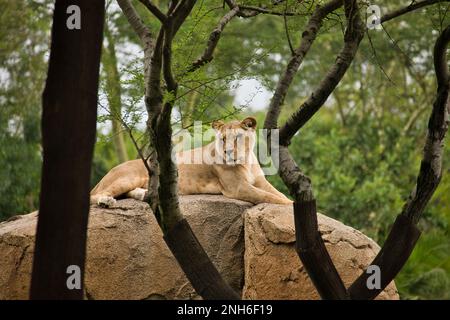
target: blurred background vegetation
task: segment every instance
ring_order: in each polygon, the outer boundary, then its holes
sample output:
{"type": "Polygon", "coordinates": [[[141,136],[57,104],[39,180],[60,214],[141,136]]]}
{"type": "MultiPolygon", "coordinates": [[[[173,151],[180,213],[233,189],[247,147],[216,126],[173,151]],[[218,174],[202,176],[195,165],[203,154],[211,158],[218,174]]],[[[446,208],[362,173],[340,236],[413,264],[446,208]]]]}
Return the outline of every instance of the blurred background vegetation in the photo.
{"type": "MultiPolygon", "coordinates": [[[[443,3],[409,14],[385,24],[382,30],[371,30],[366,34],[356,58],[343,80],[325,106],[295,138],[290,148],[297,162],[312,179],[320,211],[360,230],[382,244],[394,220],[415,182],[426,132],[427,121],[436,89],[432,60],[432,49],[438,33],[449,23],[449,3],[443,3]]],[[[250,19],[235,19],[226,28],[213,60],[209,65],[188,76],[183,76],[183,71],[201,52],[212,29],[226,12],[221,1],[199,1],[188,21],[176,38],[174,52],[182,99],[178,100],[174,123],[175,127],[192,129],[193,121],[200,120],[207,124],[216,118],[239,118],[245,115],[253,115],[263,124],[268,101],[258,98],[274,91],[276,83],[290,56],[288,36],[295,48],[310,13],[320,1],[293,1],[288,1],[285,10],[299,14],[293,17],[261,15],[250,19]],[[248,83],[257,84],[245,97],[242,93],[249,90],[248,83]]],[[[0,172],[0,221],[38,209],[41,161],[40,125],[41,95],[46,75],[51,25],[52,1],[0,0],[0,172]]],[[[146,141],[143,132],[146,117],[143,102],[142,52],[138,40],[129,27],[116,3],[109,1],[102,61],[97,141],[92,173],[92,186],[112,167],[123,161],[136,158],[137,153],[122,122],[126,124],[141,145],[146,141]]],[[[448,138],[445,145],[443,179],[427,209],[420,224],[423,233],[409,261],[396,280],[402,299],[450,299],[450,154],[448,138]]],[[[294,82],[285,103],[282,120],[298,107],[326,72],[342,45],[344,13],[339,12],[329,17],[294,82]]],[[[379,5],[383,13],[411,2],[378,0],[371,3],[379,5]]],[[[136,6],[151,29],[158,24],[136,1],[136,6]]],[[[269,180],[281,191],[288,193],[278,176],[268,176],[269,180]]],[[[272,6],[270,1],[244,1],[248,4],[272,6]]],[[[167,1],[153,1],[164,8],[167,1]]]]}

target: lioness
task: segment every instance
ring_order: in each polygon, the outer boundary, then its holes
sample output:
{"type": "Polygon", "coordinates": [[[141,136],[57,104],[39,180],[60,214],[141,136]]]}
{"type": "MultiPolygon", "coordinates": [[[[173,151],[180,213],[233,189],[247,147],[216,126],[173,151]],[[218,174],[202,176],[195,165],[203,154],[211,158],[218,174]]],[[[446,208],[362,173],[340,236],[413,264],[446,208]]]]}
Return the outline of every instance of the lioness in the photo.
{"type": "MultiPolygon", "coordinates": [[[[253,151],[256,139],[256,121],[252,116],[240,121],[232,121],[228,123],[219,120],[213,122],[212,126],[216,133],[216,140],[202,147],[176,153],[176,161],[178,165],[178,179],[179,194],[185,195],[192,194],[222,194],[227,197],[250,202],[255,204],[262,203],[289,204],[293,203],[286,196],[274,188],[266,179],[253,151]]],[[[91,192],[91,203],[108,207],[114,205],[116,196],[124,196],[142,201],[147,195],[148,173],[141,159],[125,162],[115,167],[106,174],[91,192]]]]}

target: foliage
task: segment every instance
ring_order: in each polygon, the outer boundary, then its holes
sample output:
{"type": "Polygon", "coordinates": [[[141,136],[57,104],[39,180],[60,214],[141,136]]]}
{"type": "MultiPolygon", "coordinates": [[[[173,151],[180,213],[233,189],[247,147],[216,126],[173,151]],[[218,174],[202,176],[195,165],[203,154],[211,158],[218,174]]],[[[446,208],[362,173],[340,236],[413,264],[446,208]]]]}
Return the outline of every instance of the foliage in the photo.
{"type": "Polygon", "coordinates": [[[13,1],[1,0],[0,5],[2,12],[0,16],[0,65],[0,192],[0,221],[14,214],[28,212],[35,209],[38,204],[41,161],[40,130],[40,98],[46,73],[46,54],[48,50],[49,20],[49,1],[43,1],[30,3],[24,0],[13,1]]]}

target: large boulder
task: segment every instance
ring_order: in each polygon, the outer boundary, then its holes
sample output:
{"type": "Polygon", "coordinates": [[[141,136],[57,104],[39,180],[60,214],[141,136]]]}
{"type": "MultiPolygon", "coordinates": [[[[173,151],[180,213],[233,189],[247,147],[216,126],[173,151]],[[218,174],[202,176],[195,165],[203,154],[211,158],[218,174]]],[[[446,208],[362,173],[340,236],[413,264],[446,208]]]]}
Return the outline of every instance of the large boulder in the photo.
{"type": "MultiPolygon", "coordinates": [[[[245,218],[245,284],[243,292],[243,299],[272,299],[275,291],[276,299],[320,299],[319,295],[311,281],[295,250],[295,237],[294,220],[292,212],[282,205],[275,205],[261,204],[246,211],[245,218]]],[[[328,251],[344,283],[347,287],[365,270],[381,248],[374,241],[358,231],[324,215],[318,214],[319,229],[328,251]]],[[[393,282],[376,298],[381,299],[398,299],[398,293],[393,282]]]]}
{"type": "MultiPolygon", "coordinates": [[[[173,257],[162,238],[162,233],[149,207],[146,203],[130,199],[119,200],[114,208],[106,209],[92,205],[89,218],[85,291],[87,299],[189,299],[198,297],[173,257]]],[[[197,237],[223,276],[234,289],[240,291],[243,285],[243,274],[244,238],[242,218],[244,212],[252,204],[216,196],[185,196],[180,199],[181,208],[197,237]]],[[[37,212],[15,217],[14,221],[0,223],[0,299],[26,299],[29,287],[37,216],[37,212]]]]}
{"type": "MultiPolygon", "coordinates": [[[[255,299],[316,299],[318,296],[300,262],[294,248],[294,234],[291,208],[287,206],[272,205],[268,204],[253,206],[249,203],[211,195],[180,196],[181,209],[199,240],[223,276],[234,289],[242,293],[244,298],[255,299]]],[[[131,199],[119,200],[114,208],[106,209],[91,206],[88,234],[85,293],[86,299],[199,299],[162,239],[162,234],[147,204],[131,199]]],[[[0,299],[26,299],[28,295],[37,217],[37,212],[16,217],[0,224],[0,299]]],[[[374,242],[359,232],[321,214],[319,218],[320,228],[336,267],[347,284],[352,281],[372,260],[380,248],[374,242]]],[[[380,297],[384,299],[399,299],[392,283],[380,297]]]]}

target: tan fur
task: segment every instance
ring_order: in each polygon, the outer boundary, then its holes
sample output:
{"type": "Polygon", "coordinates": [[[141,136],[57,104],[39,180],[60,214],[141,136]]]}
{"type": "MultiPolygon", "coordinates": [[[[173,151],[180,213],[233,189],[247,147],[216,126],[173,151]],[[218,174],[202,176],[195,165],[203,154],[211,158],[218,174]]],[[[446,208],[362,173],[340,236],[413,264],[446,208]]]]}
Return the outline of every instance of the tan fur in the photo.
{"type": "MultiPolygon", "coordinates": [[[[262,203],[291,204],[293,202],[277,190],[267,181],[253,151],[256,136],[255,132],[256,120],[250,116],[242,121],[233,121],[226,124],[221,121],[215,121],[212,126],[217,132],[216,140],[203,147],[177,153],[179,194],[222,194],[227,197],[250,202],[255,204],[262,203]],[[237,143],[245,143],[244,152],[238,152],[236,147],[237,143]],[[194,154],[197,158],[202,157],[201,163],[185,163],[194,158],[194,154]],[[214,161],[217,157],[230,161],[224,164],[214,161]]],[[[141,159],[124,162],[109,171],[91,192],[91,203],[107,206],[114,205],[116,196],[124,196],[142,200],[148,184],[148,174],[141,159]]]]}

